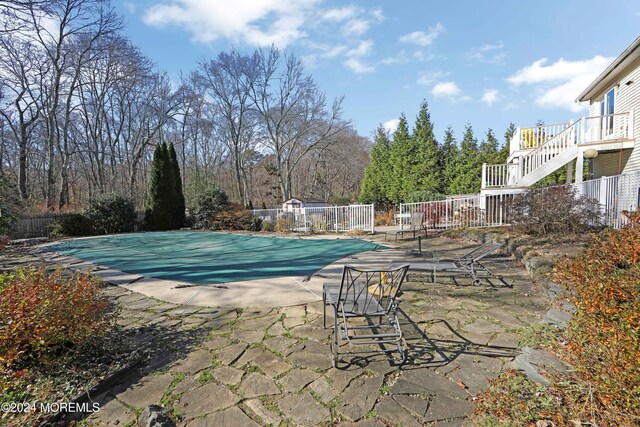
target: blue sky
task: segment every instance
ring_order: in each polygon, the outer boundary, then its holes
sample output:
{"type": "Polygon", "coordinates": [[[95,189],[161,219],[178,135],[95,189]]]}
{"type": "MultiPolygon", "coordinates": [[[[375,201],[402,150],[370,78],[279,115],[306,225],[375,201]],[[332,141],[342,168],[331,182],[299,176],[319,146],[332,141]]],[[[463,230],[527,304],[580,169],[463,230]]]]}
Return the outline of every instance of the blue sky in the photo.
{"type": "Polygon", "coordinates": [[[199,59],[211,57],[233,46],[242,51],[273,43],[282,48],[288,47],[304,60],[308,71],[329,97],[344,96],[344,117],[351,120],[360,134],[369,137],[380,123],[392,128],[399,114],[404,112],[412,126],[422,98],[428,101],[438,138],[442,138],[445,128],[451,125],[459,138],[466,123],[471,123],[479,140],[490,126],[501,138],[510,121],[519,126],[533,125],[539,118],[549,124],[565,122],[586,113],[585,109],[573,103],[578,94],[618,55],[640,34],[640,2],[636,1],[506,1],[364,1],[344,2],[325,0],[142,0],[138,1],[114,0],[114,4],[128,22],[127,33],[136,45],[177,81],[181,71],[188,73],[199,59]]]}

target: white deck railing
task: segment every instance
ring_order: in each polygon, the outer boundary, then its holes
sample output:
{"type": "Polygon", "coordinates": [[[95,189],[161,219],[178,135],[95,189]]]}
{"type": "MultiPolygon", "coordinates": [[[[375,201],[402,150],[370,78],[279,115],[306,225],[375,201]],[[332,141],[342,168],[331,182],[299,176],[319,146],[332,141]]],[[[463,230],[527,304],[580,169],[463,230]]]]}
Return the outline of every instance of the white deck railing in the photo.
{"type": "Polygon", "coordinates": [[[575,121],[559,124],[537,126],[525,128],[517,128],[510,142],[510,153],[525,150],[535,149],[554,139],[558,135],[562,133],[569,127],[576,125],[577,139],[578,144],[601,141],[605,141],[611,139],[620,139],[629,138],[632,133],[631,125],[633,124],[633,111],[605,115],[586,117],[582,117],[575,121]]]}
{"type": "Polygon", "coordinates": [[[563,132],[568,127],[572,125],[572,121],[568,123],[546,125],[542,125],[533,127],[519,129],[518,136],[519,134],[518,149],[522,150],[529,149],[533,149],[543,145],[548,141],[552,139],[557,135],[563,132]]]}
{"type": "MultiPolygon", "coordinates": [[[[583,117],[577,121],[558,125],[539,126],[532,128],[518,128],[510,143],[511,154],[518,151],[522,151],[517,163],[490,165],[483,165],[482,176],[482,189],[517,186],[521,179],[531,173],[544,167],[547,163],[560,154],[577,145],[628,139],[633,136],[633,112],[625,112],[601,116],[583,117]]],[[[553,172],[556,168],[548,172],[553,172]]]]}
{"type": "Polygon", "coordinates": [[[277,209],[257,209],[252,211],[254,215],[260,217],[263,221],[272,223],[276,231],[293,231],[338,232],[358,230],[374,231],[374,205],[357,205],[303,208],[289,210],[277,209]]]}
{"type": "MultiPolygon", "coordinates": [[[[431,229],[446,229],[476,227],[494,227],[510,225],[510,215],[513,198],[522,193],[522,190],[496,195],[477,195],[445,200],[400,204],[400,214],[409,214],[421,211],[424,215],[424,225],[431,229]]],[[[640,200],[640,172],[601,178],[576,184],[567,184],[577,189],[578,194],[594,199],[600,204],[602,224],[618,229],[626,223],[626,217],[621,213],[625,210],[633,211],[639,208],[640,200]]]]}

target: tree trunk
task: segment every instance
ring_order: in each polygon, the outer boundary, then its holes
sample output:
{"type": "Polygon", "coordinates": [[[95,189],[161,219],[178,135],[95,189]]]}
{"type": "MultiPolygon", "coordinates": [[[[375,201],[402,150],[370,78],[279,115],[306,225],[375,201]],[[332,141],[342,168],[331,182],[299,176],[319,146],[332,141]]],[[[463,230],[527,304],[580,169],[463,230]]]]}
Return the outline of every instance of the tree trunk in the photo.
{"type": "Polygon", "coordinates": [[[19,189],[20,195],[23,200],[27,200],[29,195],[27,189],[27,158],[28,136],[23,133],[21,136],[21,139],[19,147],[19,189]]]}

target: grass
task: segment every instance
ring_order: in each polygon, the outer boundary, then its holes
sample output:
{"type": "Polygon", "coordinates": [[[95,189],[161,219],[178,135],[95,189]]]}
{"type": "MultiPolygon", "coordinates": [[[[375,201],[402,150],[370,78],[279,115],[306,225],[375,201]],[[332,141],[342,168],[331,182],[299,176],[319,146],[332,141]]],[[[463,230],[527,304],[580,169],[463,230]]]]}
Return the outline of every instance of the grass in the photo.
{"type": "Polygon", "coordinates": [[[543,347],[547,348],[553,344],[553,343],[558,341],[560,330],[555,326],[545,323],[534,323],[516,331],[519,336],[519,347],[543,347]]]}
{"type": "Polygon", "coordinates": [[[199,376],[198,379],[201,384],[206,384],[212,381],[213,381],[214,377],[210,369],[205,369],[207,370],[202,371],[199,376]]]}
{"type": "Polygon", "coordinates": [[[474,425],[485,427],[504,426],[519,426],[534,425],[537,421],[544,420],[551,421],[561,426],[570,417],[561,398],[553,395],[545,388],[529,380],[522,374],[514,370],[509,370],[500,375],[497,379],[491,381],[490,386],[480,397],[472,420],[474,425]]]}

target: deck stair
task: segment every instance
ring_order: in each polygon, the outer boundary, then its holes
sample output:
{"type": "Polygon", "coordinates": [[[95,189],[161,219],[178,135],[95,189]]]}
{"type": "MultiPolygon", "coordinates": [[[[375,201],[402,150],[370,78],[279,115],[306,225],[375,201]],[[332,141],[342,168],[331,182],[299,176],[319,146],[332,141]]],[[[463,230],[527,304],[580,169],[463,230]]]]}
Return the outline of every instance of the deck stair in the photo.
{"type": "Polygon", "coordinates": [[[518,129],[516,133],[510,142],[510,155],[507,164],[490,165],[484,164],[482,171],[482,190],[488,190],[506,188],[527,188],[562,167],[568,164],[580,156],[581,150],[587,145],[599,144],[620,141],[629,141],[632,134],[633,113],[619,113],[610,115],[591,117],[583,117],[576,121],[558,125],[543,125],[532,128],[518,129]]]}

